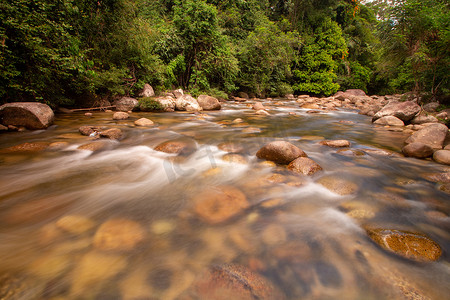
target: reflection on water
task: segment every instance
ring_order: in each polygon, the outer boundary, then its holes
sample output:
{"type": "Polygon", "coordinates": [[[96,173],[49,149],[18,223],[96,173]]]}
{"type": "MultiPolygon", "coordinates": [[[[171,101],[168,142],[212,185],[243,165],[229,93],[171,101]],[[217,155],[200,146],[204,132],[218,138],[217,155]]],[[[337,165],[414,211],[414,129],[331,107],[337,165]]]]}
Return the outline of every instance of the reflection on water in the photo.
{"type": "Polygon", "coordinates": [[[44,142],[54,146],[42,151],[1,152],[0,165],[0,295],[2,299],[255,299],[428,299],[445,299],[450,293],[448,251],[450,247],[449,195],[430,179],[429,174],[448,172],[446,168],[431,162],[404,158],[396,154],[405,138],[405,134],[374,127],[368,118],[345,110],[311,115],[300,109],[273,108],[271,116],[256,116],[242,104],[228,104],[223,111],[198,116],[184,113],[133,113],[130,120],[113,122],[111,113],[95,113],[92,119],[79,114],[57,116],[55,126],[46,131],[5,133],[0,136],[1,150],[22,143],[44,142]],[[417,263],[386,252],[369,239],[365,231],[366,225],[424,233],[440,244],[444,254],[436,263],[417,263]],[[259,161],[254,154],[263,144],[275,140],[287,140],[302,149],[325,170],[311,177],[300,176],[289,172],[286,168],[259,161]],[[82,124],[121,128],[126,136],[121,142],[109,142],[105,150],[94,152],[76,149],[90,139],[79,134],[78,129],[82,124]],[[178,155],[154,151],[156,145],[169,140],[179,140],[189,144],[189,151],[178,155]],[[348,139],[352,148],[344,151],[319,145],[322,139],[348,139]],[[325,184],[326,178],[339,179],[350,191],[341,195],[325,184]],[[152,128],[136,128],[132,121],[147,116],[158,125],[152,128]]]}

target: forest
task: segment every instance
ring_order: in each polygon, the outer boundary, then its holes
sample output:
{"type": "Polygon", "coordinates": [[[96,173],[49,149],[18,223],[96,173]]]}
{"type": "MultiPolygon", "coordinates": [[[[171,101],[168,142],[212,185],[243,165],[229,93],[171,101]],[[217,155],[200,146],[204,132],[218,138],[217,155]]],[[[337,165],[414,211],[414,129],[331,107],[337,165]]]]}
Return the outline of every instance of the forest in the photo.
{"type": "Polygon", "coordinates": [[[340,90],[352,88],[361,89],[370,94],[411,93],[420,97],[422,102],[437,100],[444,104],[449,104],[450,84],[449,74],[450,56],[450,3],[446,0],[379,0],[362,2],[355,0],[96,0],[17,0],[0,2],[0,102],[39,101],[53,106],[87,106],[122,95],[135,95],[148,82],[157,92],[181,87],[195,96],[203,92],[224,99],[240,90],[259,97],[274,97],[289,94],[303,94],[329,96],[340,90]]]}

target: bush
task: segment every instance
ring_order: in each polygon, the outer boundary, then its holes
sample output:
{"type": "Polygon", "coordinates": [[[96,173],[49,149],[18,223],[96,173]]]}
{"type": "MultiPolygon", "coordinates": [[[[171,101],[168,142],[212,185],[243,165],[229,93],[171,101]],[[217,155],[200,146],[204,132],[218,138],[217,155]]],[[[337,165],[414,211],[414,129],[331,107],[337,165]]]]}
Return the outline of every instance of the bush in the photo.
{"type": "Polygon", "coordinates": [[[140,99],[139,100],[139,106],[142,111],[162,111],[164,108],[161,104],[152,97],[144,97],[140,99]]]}

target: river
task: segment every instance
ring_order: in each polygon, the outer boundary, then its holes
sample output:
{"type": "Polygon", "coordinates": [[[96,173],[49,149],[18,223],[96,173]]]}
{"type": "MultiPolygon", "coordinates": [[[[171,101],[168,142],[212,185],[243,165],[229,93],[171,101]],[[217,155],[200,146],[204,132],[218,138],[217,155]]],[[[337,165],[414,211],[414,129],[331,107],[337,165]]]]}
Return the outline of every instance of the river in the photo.
{"type": "Polygon", "coordinates": [[[0,299],[195,299],[187,295],[201,272],[211,266],[230,264],[241,265],[262,276],[288,299],[450,299],[450,267],[448,253],[450,249],[450,198],[429,175],[450,171],[448,167],[430,161],[405,158],[399,153],[407,133],[373,125],[370,118],[349,110],[309,113],[293,101],[283,100],[283,105],[274,105],[274,101],[265,103],[270,109],[271,116],[260,116],[244,103],[227,102],[221,110],[198,115],[183,112],[165,113],[133,112],[128,120],[114,121],[110,112],[93,112],[92,118],[79,113],[57,115],[54,125],[47,130],[1,133],[0,150],[25,142],[60,143],[58,147],[38,152],[1,152],[0,162],[0,299]],[[366,235],[367,226],[406,230],[426,234],[441,246],[443,254],[437,262],[415,262],[382,249],[366,235]],[[230,220],[213,224],[198,217],[192,201],[204,191],[219,187],[240,190],[250,204],[230,220]],[[310,177],[291,173],[284,167],[267,164],[256,158],[255,153],[265,144],[277,140],[289,141],[304,151],[324,169],[310,177]],[[121,128],[125,136],[120,142],[108,141],[104,149],[96,152],[76,149],[91,140],[77,132],[82,124],[121,128]],[[317,182],[326,175],[356,184],[356,192],[346,195],[336,194],[317,182]],[[157,145],[168,140],[179,140],[189,144],[188,151],[177,156],[153,150],[157,145]],[[319,145],[323,139],[347,139],[352,146],[345,150],[319,145]],[[142,117],[154,120],[156,127],[135,127],[133,121],[142,117]],[[239,153],[230,155],[218,148],[223,143],[233,144],[239,153]],[[118,223],[105,229],[111,220],[118,223]]]}

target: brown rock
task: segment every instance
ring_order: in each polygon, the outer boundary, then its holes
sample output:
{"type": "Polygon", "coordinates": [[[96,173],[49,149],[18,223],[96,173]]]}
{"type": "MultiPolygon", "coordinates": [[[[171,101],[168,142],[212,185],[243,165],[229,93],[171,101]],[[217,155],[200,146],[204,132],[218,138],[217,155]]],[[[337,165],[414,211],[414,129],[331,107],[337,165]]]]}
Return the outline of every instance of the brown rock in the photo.
{"type": "Polygon", "coordinates": [[[241,145],[234,143],[222,143],[218,145],[218,148],[223,151],[230,153],[240,153],[244,151],[243,145],[242,147],[241,145]]]}
{"type": "Polygon", "coordinates": [[[418,142],[414,142],[416,143],[411,143],[402,148],[402,152],[403,152],[405,156],[419,158],[425,158],[429,157],[433,155],[433,148],[425,144],[418,142]]]}
{"type": "Polygon", "coordinates": [[[82,150],[94,151],[97,151],[104,150],[109,148],[110,144],[103,141],[95,141],[97,142],[92,142],[81,145],[76,149],[82,150]]]}
{"type": "Polygon", "coordinates": [[[323,168],[311,159],[306,157],[299,157],[290,163],[287,168],[292,171],[306,175],[311,175],[321,170],[323,168]]]}
{"type": "Polygon", "coordinates": [[[404,122],[400,119],[394,116],[386,116],[382,117],[373,122],[375,124],[381,125],[398,126],[404,126],[404,122]]]}
{"type": "Polygon", "coordinates": [[[203,273],[194,283],[194,288],[197,299],[234,300],[282,300],[286,298],[269,280],[262,276],[249,270],[245,267],[240,265],[228,265],[214,266],[203,273]]]}
{"type": "Polygon", "coordinates": [[[258,158],[276,162],[280,164],[288,164],[298,157],[307,157],[306,153],[305,153],[299,148],[292,144],[288,142],[282,141],[274,141],[262,147],[256,154],[258,158]]]}
{"type": "Polygon", "coordinates": [[[215,98],[210,96],[204,95],[200,95],[199,97],[198,95],[197,101],[200,106],[203,110],[219,110],[221,109],[221,105],[218,99],[215,98]]]}
{"type": "Polygon", "coordinates": [[[426,123],[437,123],[438,121],[439,120],[435,117],[431,115],[420,115],[411,120],[411,124],[418,125],[426,123]]]}
{"type": "Polygon", "coordinates": [[[249,99],[249,95],[247,93],[243,92],[239,92],[238,95],[239,98],[248,99],[249,99]]]}
{"type": "Polygon", "coordinates": [[[255,114],[260,115],[267,116],[271,114],[265,110],[257,110],[255,113],[255,114]]]}
{"type": "Polygon", "coordinates": [[[21,152],[39,152],[44,150],[48,148],[49,144],[50,143],[42,142],[35,142],[31,143],[25,143],[14,146],[7,148],[1,150],[0,152],[6,153],[21,152]]]}
{"type": "Polygon", "coordinates": [[[448,127],[442,124],[433,124],[422,129],[416,132],[409,137],[405,142],[407,144],[418,142],[425,144],[433,148],[438,150],[442,149],[445,140],[448,133],[448,127]]]}
{"type": "Polygon", "coordinates": [[[439,150],[433,153],[433,160],[438,163],[448,165],[450,165],[450,150],[439,150]]]}
{"type": "Polygon", "coordinates": [[[114,105],[116,106],[116,110],[118,111],[125,112],[132,111],[138,107],[139,105],[138,99],[137,101],[136,99],[129,97],[123,97],[115,101],[114,105]]]}
{"type": "Polygon", "coordinates": [[[253,104],[252,108],[257,111],[261,110],[265,110],[266,108],[261,102],[257,102],[253,104]]]}
{"type": "Polygon", "coordinates": [[[137,126],[144,126],[142,127],[153,126],[154,124],[154,122],[149,119],[145,118],[141,118],[137,120],[133,123],[137,126]]]}
{"type": "Polygon", "coordinates": [[[131,220],[118,218],[114,218],[107,221],[101,225],[95,234],[93,241],[93,245],[98,249],[103,250],[111,250],[126,251],[134,249],[145,237],[145,231],[139,223],[131,220]]]}
{"type": "Polygon", "coordinates": [[[95,224],[92,220],[86,217],[79,215],[68,215],[59,219],[56,223],[57,228],[61,229],[67,232],[78,235],[86,232],[93,228],[95,224]]]}
{"type": "Polygon", "coordinates": [[[441,246],[424,234],[399,230],[383,229],[365,229],[371,239],[384,249],[409,259],[422,262],[438,260],[442,253],[441,246]]]}
{"type": "Polygon", "coordinates": [[[80,295],[88,293],[92,295],[93,291],[92,287],[96,287],[99,283],[104,282],[116,275],[126,268],[127,264],[127,260],[122,256],[112,254],[108,254],[96,251],[92,251],[84,255],[76,264],[71,277],[72,281],[70,292],[72,296],[66,298],[80,298],[80,295]]]}
{"type": "Polygon", "coordinates": [[[318,104],[312,103],[305,103],[307,104],[303,104],[301,107],[301,108],[308,109],[320,109],[320,106],[318,104]]]}
{"type": "Polygon", "coordinates": [[[113,120],[125,120],[129,118],[129,117],[128,113],[124,112],[117,112],[113,114],[113,120]]]}
{"type": "Polygon", "coordinates": [[[241,155],[237,154],[229,153],[230,154],[225,154],[221,159],[228,162],[235,163],[243,164],[247,164],[247,161],[245,157],[241,155]]]}
{"type": "Polygon", "coordinates": [[[239,189],[229,186],[221,186],[208,189],[196,195],[193,199],[195,207],[194,208],[196,214],[205,221],[211,224],[216,224],[224,222],[237,215],[250,206],[246,198],[246,197],[239,189]]]}
{"type": "Polygon", "coordinates": [[[379,111],[374,115],[373,120],[374,121],[382,117],[387,116],[394,116],[405,122],[409,121],[415,117],[421,110],[420,106],[415,103],[411,101],[399,102],[395,101],[391,101],[390,103],[385,106],[379,111]]]}
{"type": "Polygon", "coordinates": [[[352,194],[356,192],[358,188],[356,184],[355,183],[345,179],[338,177],[330,175],[322,177],[316,182],[322,185],[331,191],[340,195],[348,195],[352,194]]]}
{"type": "Polygon", "coordinates": [[[114,140],[118,140],[122,138],[123,134],[121,130],[121,129],[116,128],[113,128],[100,132],[100,136],[106,138],[108,138],[114,140]]]}
{"type": "Polygon", "coordinates": [[[95,129],[94,130],[94,126],[81,126],[79,129],[80,134],[85,135],[83,136],[88,136],[93,133],[95,129]]]}
{"type": "Polygon", "coordinates": [[[350,142],[346,140],[324,140],[326,141],[321,141],[320,144],[323,145],[331,147],[336,147],[334,148],[343,147],[350,147],[350,142]]]}
{"type": "Polygon", "coordinates": [[[186,154],[192,152],[194,146],[184,141],[172,140],[174,141],[167,141],[160,144],[155,147],[155,150],[158,151],[167,153],[172,154],[186,154]]]}
{"type": "Polygon", "coordinates": [[[32,102],[18,102],[14,103],[8,103],[0,106],[0,123],[6,126],[10,125],[17,126],[23,126],[29,129],[44,129],[49,127],[53,123],[54,119],[54,113],[52,109],[47,105],[42,103],[32,102]]]}

